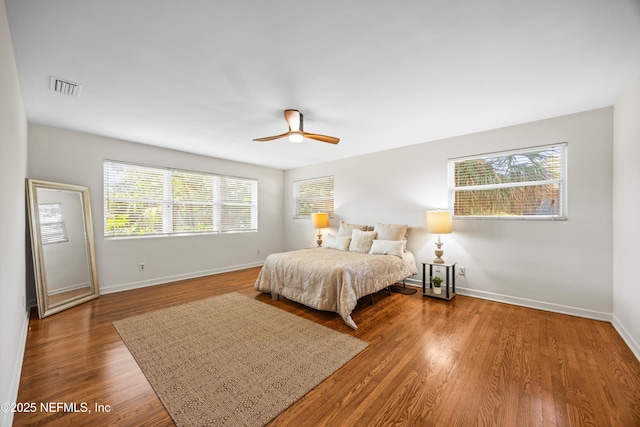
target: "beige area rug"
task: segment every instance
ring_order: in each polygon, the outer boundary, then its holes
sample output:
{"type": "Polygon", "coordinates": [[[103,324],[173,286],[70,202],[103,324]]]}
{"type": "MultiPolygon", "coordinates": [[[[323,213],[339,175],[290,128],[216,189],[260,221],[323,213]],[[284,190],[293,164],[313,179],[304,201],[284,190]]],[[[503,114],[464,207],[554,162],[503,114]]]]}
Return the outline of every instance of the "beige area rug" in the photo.
{"type": "Polygon", "coordinates": [[[113,322],[115,327],[173,419],[178,426],[259,426],[267,423],[367,347],[368,343],[263,303],[235,293],[231,293],[113,322]]]}

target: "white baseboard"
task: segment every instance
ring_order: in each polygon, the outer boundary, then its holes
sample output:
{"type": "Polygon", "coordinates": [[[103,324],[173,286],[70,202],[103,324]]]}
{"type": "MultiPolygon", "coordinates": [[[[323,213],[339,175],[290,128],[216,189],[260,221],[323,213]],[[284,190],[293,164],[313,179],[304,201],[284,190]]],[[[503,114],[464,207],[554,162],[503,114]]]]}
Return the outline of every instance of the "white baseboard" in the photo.
{"type": "Polygon", "coordinates": [[[410,286],[422,288],[422,284],[421,279],[410,278],[406,278],[408,279],[405,279],[406,284],[410,286]]]}
{"type": "MultiPolygon", "coordinates": [[[[21,344],[16,353],[16,359],[13,368],[13,374],[9,390],[9,395],[2,399],[0,399],[0,403],[5,402],[11,403],[16,402],[20,383],[20,379],[26,344],[29,322],[30,310],[26,310],[23,321],[21,333],[21,344]]],[[[9,411],[0,411],[0,426],[11,426],[13,422],[13,412],[9,411]]]]}
{"type": "Polygon", "coordinates": [[[617,317],[613,316],[612,324],[617,331],[625,342],[629,347],[639,361],[640,361],[640,347],[639,343],[635,341],[631,335],[617,317]]]}
{"type": "Polygon", "coordinates": [[[554,303],[500,294],[490,292],[458,287],[455,291],[459,294],[499,302],[547,311],[563,314],[603,321],[611,322],[612,314],[608,313],[591,310],[578,307],[568,306],[554,303]]]}
{"type": "MultiPolygon", "coordinates": [[[[612,314],[597,311],[536,300],[477,290],[465,288],[456,287],[456,293],[462,295],[488,300],[526,307],[563,314],[603,321],[612,322],[612,314]]],[[[411,279],[407,279],[407,284],[413,286],[422,287],[421,279],[411,279]]]]}
{"type": "Polygon", "coordinates": [[[48,292],[49,297],[50,296],[59,294],[84,288],[86,288],[91,286],[91,282],[84,282],[86,283],[82,283],[71,285],[51,291],[48,292]]]}
{"type": "Polygon", "coordinates": [[[184,274],[157,278],[143,281],[118,284],[105,287],[100,286],[100,294],[106,294],[141,288],[183,280],[217,274],[233,271],[262,266],[264,262],[251,263],[232,266],[184,274]]]}

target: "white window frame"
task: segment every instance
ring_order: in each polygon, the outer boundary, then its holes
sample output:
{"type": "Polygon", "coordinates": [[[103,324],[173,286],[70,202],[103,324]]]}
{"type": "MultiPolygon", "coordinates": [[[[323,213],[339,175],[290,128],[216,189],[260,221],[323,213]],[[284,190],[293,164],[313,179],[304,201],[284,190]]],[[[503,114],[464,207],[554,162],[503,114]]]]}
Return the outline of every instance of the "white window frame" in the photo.
{"type": "Polygon", "coordinates": [[[456,219],[507,219],[530,220],[564,220],[568,219],[567,208],[567,142],[533,147],[514,150],[505,151],[448,159],[449,204],[449,208],[456,219]],[[473,160],[495,159],[501,157],[524,155],[541,152],[555,150],[559,151],[557,158],[557,167],[559,176],[556,178],[516,182],[498,183],[455,187],[455,168],[457,163],[473,160]],[[558,200],[552,200],[552,206],[555,206],[556,213],[544,212],[545,209],[540,208],[540,213],[520,215],[513,214],[461,215],[455,211],[456,193],[466,191],[481,191],[521,187],[540,186],[553,185],[558,186],[558,200]]]}
{"type": "Polygon", "coordinates": [[[258,232],[258,183],[256,179],[230,176],[173,168],[144,165],[135,163],[112,160],[103,160],[104,188],[104,238],[133,238],[159,236],[193,235],[231,233],[258,232]],[[146,232],[123,234],[110,231],[108,221],[111,216],[109,209],[109,200],[128,203],[138,203],[146,201],[140,198],[118,198],[112,194],[108,168],[113,164],[118,164],[133,168],[142,168],[156,172],[162,176],[162,192],[161,199],[155,199],[147,201],[161,206],[162,216],[162,230],[155,232],[146,232]],[[175,173],[201,175],[211,179],[211,183],[213,190],[212,201],[192,201],[178,202],[173,193],[173,177],[175,173]],[[174,207],[180,205],[206,205],[211,206],[212,213],[211,222],[212,230],[194,231],[182,231],[174,229],[174,207]],[[225,188],[228,180],[240,180],[248,184],[251,188],[251,200],[247,203],[241,203],[225,200],[221,194],[225,188]],[[225,225],[224,220],[224,215],[227,211],[239,206],[250,209],[250,227],[236,228],[225,225]]]}
{"type": "Polygon", "coordinates": [[[293,218],[310,218],[311,214],[320,212],[324,213],[328,213],[330,217],[334,217],[334,205],[335,201],[334,194],[334,175],[325,176],[293,181],[293,193],[294,211],[293,218]],[[300,193],[301,187],[306,185],[314,185],[324,190],[327,194],[313,197],[303,197],[300,193]],[[304,209],[303,206],[312,206],[312,209],[304,209]]]}

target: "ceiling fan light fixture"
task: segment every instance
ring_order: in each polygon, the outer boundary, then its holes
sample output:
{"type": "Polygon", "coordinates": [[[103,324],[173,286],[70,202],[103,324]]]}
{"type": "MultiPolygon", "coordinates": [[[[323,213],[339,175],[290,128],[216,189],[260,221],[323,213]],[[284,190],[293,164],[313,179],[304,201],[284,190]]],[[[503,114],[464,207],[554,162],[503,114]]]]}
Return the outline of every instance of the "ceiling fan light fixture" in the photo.
{"type": "Polygon", "coordinates": [[[293,143],[298,143],[302,142],[304,138],[302,132],[298,131],[291,131],[288,138],[289,138],[289,141],[293,143]]]}
{"type": "Polygon", "coordinates": [[[332,144],[336,144],[339,143],[340,139],[335,137],[325,135],[306,132],[303,129],[303,115],[298,110],[288,109],[284,111],[284,116],[289,128],[288,132],[278,135],[259,138],[254,139],[254,141],[264,142],[287,137],[291,143],[301,143],[306,138],[332,144]]]}

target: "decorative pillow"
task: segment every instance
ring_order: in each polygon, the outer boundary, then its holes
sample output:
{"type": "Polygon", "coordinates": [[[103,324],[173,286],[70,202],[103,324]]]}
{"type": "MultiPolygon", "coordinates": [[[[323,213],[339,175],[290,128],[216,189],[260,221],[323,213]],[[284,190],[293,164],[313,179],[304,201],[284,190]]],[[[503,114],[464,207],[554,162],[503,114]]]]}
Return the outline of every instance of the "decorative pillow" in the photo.
{"type": "Polygon", "coordinates": [[[402,255],[405,249],[405,241],[399,240],[373,240],[371,249],[369,253],[371,254],[392,255],[402,258],[402,255]]]}
{"type": "Polygon", "coordinates": [[[352,231],[356,229],[359,230],[365,231],[367,230],[367,226],[365,225],[351,224],[344,222],[346,221],[342,221],[341,220],[340,225],[338,232],[338,236],[348,237],[352,237],[352,231]]]}
{"type": "Polygon", "coordinates": [[[329,233],[325,241],[325,247],[327,248],[340,250],[348,252],[351,240],[351,237],[336,236],[329,233]]]}
{"type": "Polygon", "coordinates": [[[378,231],[378,240],[407,240],[409,229],[408,225],[404,224],[389,224],[375,223],[374,231],[378,231]]]}
{"type": "Polygon", "coordinates": [[[407,240],[399,240],[401,241],[398,241],[402,243],[403,251],[406,251],[407,240]]]}
{"type": "Polygon", "coordinates": [[[356,252],[364,253],[368,253],[371,249],[372,244],[377,235],[377,231],[367,231],[367,232],[356,229],[355,228],[352,232],[351,242],[349,247],[349,251],[356,252]]]}

